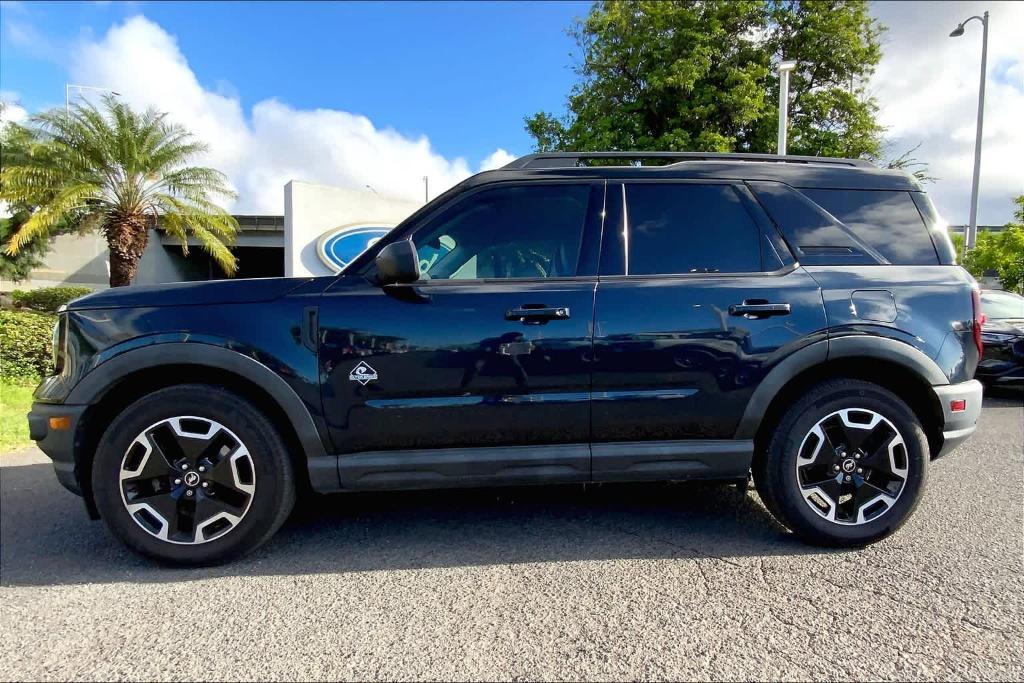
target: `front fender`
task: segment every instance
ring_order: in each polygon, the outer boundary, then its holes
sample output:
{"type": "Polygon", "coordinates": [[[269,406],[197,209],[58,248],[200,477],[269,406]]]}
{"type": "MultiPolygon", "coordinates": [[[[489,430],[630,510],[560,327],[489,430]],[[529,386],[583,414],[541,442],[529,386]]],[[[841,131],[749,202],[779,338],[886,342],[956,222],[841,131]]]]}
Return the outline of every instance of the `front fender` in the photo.
{"type": "Polygon", "coordinates": [[[95,404],[129,375],[161,366],[184,365],[214,368],[232,373],[261,387],[277,404],[288,418],[300,442],[307,460],[311,483],[318,492],[339,489],[336,456],[328,454],[310,408],[282,377],[265,364],[249,356],[222,346],[199,342],[174,342],[168,341],[134,348],[120,353],[97,365],[74,386],[64,402],[81,406],[95,404]]]}

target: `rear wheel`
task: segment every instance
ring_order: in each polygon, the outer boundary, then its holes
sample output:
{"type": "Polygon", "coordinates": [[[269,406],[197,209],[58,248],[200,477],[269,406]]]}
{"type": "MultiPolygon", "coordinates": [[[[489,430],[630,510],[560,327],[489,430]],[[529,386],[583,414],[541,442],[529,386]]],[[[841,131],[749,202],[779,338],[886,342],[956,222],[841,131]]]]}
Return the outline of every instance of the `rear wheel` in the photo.
{"type": "Polygon", "coordinates": [[[99,443],[92,473],[93,489],[97,507],[112,532],[135,551],[167,563],[195,565],[217,563],[249,552],[270,537],[281,525],[293,506],[294,488],[291,464],[279,434],[269,420],[248,401],[223,389],[207,385],[191,384],[162,389],[131,404],[112,422],[99,443]]]}
{"type": "Polygon", "coordinates": [[[806,542],[834,546],[856,546],[874,542],[896,531],[914,510],[923,491],[929,455],[927,440],[916,416],[904,402],[883,387],[857,380],[830,380],[812,388],[784,414],[765,452],[756,459],[754,473],[757,490],[771,513],[806,542]]]}

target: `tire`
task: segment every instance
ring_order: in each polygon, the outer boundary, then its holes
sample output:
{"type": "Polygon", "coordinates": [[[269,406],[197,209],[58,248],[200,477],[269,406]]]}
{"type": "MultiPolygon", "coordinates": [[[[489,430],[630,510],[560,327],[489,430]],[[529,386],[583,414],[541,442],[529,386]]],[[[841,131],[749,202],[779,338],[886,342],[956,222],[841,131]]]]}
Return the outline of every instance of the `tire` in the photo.
{"type": "Polygon", "coordinates": [[[834,547],[859,547],[879,540],[897,531],[917,507],[924,489],[930,455],[926,436],[914,412],[892,392],[869,382],[839,378],[815,385],[783,415],[765,452],[756,457],[753,470],[756,489],[772,516],[809,544],[834,547]]]}
{"type": "Polygon", "coordinates": [[[295,486],[291,461],[279,433],[265,415],[245,399],[222,388],[198,383],[163,388],[130,404],[109,426],[99,442],[92,470],[92,484],[96,506],[111,532],[132,550],[165,564],[195,566],[221,563],[250,552],[271,537],[287,518],[294,504],[295,486]]]}

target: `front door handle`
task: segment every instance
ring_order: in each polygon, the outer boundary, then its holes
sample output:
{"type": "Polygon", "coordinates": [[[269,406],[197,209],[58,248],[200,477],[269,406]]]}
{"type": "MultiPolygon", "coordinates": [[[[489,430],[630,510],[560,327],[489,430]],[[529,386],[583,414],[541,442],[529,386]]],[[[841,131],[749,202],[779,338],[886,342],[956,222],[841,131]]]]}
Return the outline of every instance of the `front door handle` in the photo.
{"type": "Polygon", "coordinates": [[[570,309],[567,307],[529,307],[526,306],[507,310],[505,314],[505,319],[512,321],[517,320],[525,324],[538,324],[545,323],[550,320],[564,320],[570,318],[570,309]]]}
{"type": "Polygon", "coordinates": [[[729,306],[729,314],[735,316],[742,316],[748,319],[756,319],[782,315],[790,315],[792,306],[788,303],[770,303],[765,300],[755,299],[744,300],[742,304],[734,304],[729,306]]]}

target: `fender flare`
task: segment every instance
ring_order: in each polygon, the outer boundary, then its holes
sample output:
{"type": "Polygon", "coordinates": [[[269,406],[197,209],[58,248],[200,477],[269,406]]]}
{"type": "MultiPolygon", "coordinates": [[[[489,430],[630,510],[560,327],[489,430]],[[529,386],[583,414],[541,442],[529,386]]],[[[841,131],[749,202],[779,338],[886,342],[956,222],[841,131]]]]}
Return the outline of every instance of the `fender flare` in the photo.
{"type": "Polygon", "coordinates": [[[87,373],[72,389],[65,402],[69,404],[93,404],[103,397],[124,377],[135,372],[166,365],[190,365],[211,367],[232,373],[261,387],[286,415],[299,440],[306,458],[310,479],[314,489],[318,491],[337,490],[340,486],[337,470],[337,456],[328,454],[310,411],[293,389],[279,375],[262,363],[248,356],[222,347],[200,342],[164,342],[133,349],[117,355],[102,363],[87,373]]]}
{"type": "Polygon", "coordinates": [[[754,439],[763,418],[772,402],[781,390],[795,377],[811,367],[841,358],[856,357],[875,359],[897,364],[913,372],[931,386],[949,385],[949,380],[935,361],[918,349],[906,343],[888,337],[860,335],[834,338],[813,343],[794,353],[776,365],[761,381],[749,400],[733,439],[754,439]]]}

